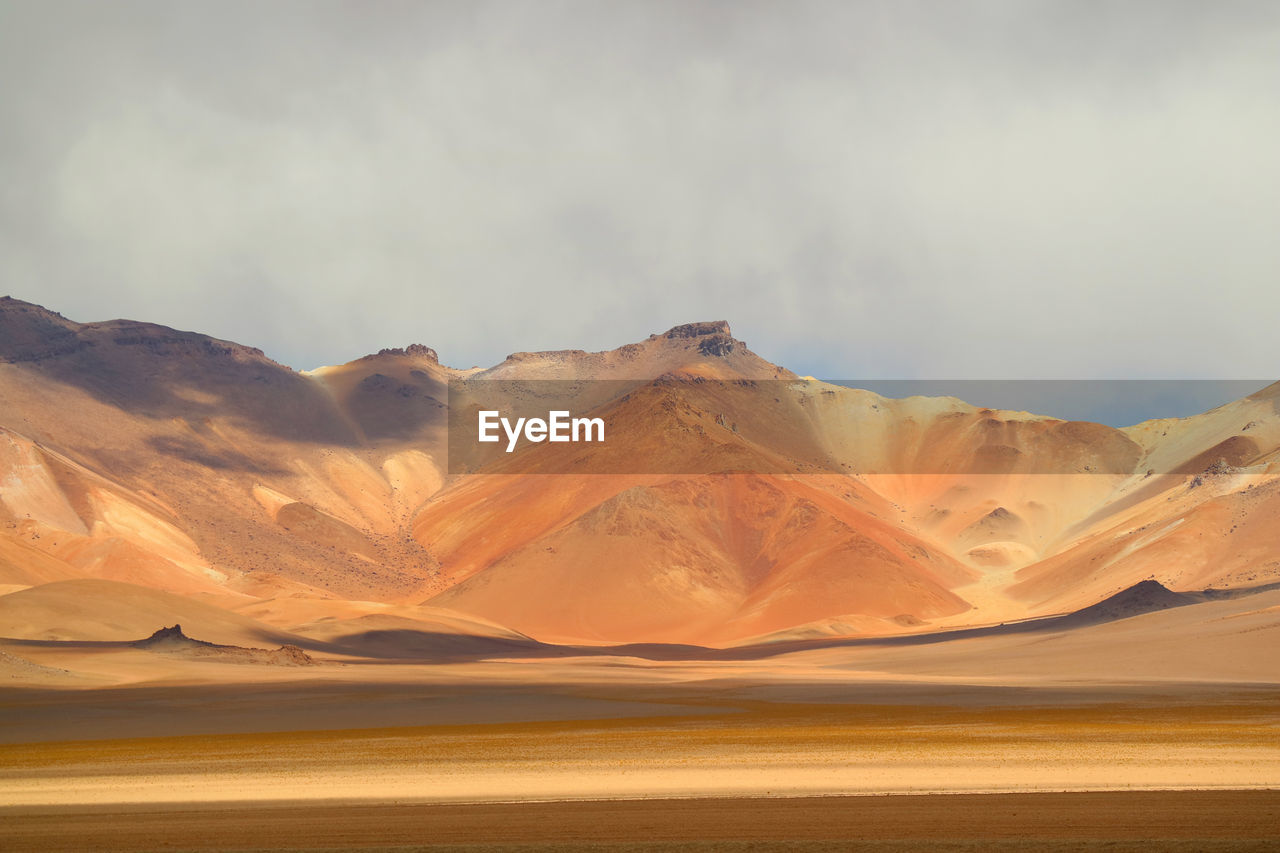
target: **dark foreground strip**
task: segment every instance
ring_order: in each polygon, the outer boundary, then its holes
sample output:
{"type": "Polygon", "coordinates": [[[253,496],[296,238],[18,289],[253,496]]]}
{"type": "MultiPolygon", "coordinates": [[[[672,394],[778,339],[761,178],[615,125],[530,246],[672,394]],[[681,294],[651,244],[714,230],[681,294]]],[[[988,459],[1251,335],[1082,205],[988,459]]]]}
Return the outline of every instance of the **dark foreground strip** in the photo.
{"type": "Polygon", "coordinates": [[[409,804],[204,804],[200,805],[0,808],[0,848],[6,851],[99,850],[441,850],[546,853],[553,851],[607,850],[618,853],[646,850],[771,852],[780,851],[1016,850],[1073,851],[1105,846],[1107,850],[1247,851],[1280,849],[1280,791],[1182,791],[1168,792],[1052,793],[797,798],[793,799],[711,799],[447,805],[409,804]]]}

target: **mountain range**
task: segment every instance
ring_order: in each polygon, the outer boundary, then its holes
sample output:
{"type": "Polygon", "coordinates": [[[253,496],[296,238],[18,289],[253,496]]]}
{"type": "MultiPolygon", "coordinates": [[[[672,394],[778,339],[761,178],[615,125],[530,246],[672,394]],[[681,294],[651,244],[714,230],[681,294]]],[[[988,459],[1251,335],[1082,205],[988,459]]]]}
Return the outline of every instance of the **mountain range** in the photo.
{"type": "Polygon", "coordinates": [[[247,639],[392,642],[397,630],[506,643],[693,643],[719,647],[820,638],[881,637],[990,625],[1082,611],[1147,581],[1172,591],[1246,590],[1280,581],[1280,383],[1192,418],[1153,420],[1121,429],[938,397],[895,399],[797,376],[753,353],[723,322],[691,323],[606,352],[518,352],[491,368],[450,368],[426,345],[385,350],[343,365],[296,372],[248,346],[136,321],[76,323],[34,304],[0,299],[0,636],[38,640],[136,640],[180,619],[191,635],[215,643],[247,643],[247,639]],[[519,454],[464,473],[449,466],[450,384],[487,380],[601,380],[592,406],[616,424],[608,453],[646,463],[624,471],[592,470],[590,452],[566,447],[586,467],[548,473],[546,456],[519,454]]]}

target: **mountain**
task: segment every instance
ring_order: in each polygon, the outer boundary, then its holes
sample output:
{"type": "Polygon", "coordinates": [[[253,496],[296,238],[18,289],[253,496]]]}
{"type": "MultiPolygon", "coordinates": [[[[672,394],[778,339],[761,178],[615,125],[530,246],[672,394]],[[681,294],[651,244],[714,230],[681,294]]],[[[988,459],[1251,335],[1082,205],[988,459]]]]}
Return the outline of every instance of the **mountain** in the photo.
{"type": "Polygon", "coordinates": [[[58,635],[57,614],[83,582],[106,601],[152,590],[288,632],[337,637],[324,620],[352,627],[429,625],[498,644],[531,642],[736,644],[763,637],[886,635],[1078,611],[1149,579],[1173,590],[1245,587],[1280,581],[1279,384],[1191,419],[1151,421],[1124,429],[981,407],[952,398],[890,398],[801,378],[755,354],[721,322],[687,324],[607,352],[516,353],[489,369],[454,370],[423,344],[388,350],[342,365],[298,373],[243,345],[129,320],[78,324],[34,304],[0,299],[0,593],[15,614],[37,589],[67,590],[41,604],[41,625],[8,618],[11,632],[58,635]],[[561,444],[462,462],[450,455],[450,419],[471,411],[465,389],[508,387],[534,407],[550,400],[524,389],[570,389],[584,410],[609,422],[609,440],[599,445],[561,444]]]}

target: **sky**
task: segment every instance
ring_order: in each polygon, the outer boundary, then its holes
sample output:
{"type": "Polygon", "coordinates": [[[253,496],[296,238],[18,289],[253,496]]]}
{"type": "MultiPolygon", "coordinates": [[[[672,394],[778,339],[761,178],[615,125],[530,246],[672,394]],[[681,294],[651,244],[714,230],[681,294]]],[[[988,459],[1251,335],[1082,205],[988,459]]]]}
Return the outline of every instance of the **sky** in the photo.
{"type": "Polygon", "coordinates": [[[452,366],[491,365],[515,350],[612,348],[687,321],[725,319],[754,352],[803,374],[831,377],[950,379],[1239,378],[1274,375],[1280,360],[1280,155],[1280,3],[1158,1],[710,2],[706,0],[458,2],[0,2],[0,291],[87,322],[126,316],[251,344],[298,370],[347,361],[383,347],[427,343],[452,366]]]}

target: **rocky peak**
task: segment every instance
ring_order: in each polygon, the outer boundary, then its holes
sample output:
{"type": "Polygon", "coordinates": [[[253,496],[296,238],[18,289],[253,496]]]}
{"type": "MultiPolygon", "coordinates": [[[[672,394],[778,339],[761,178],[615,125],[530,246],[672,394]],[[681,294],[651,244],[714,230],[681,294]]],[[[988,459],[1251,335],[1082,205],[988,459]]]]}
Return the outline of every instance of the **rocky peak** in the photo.
{"type": "Polygon", "coordinates": [[[133,646],[139,648],[171,647],[204,646],[213,645],[188,637],[182,630],[179,623],[171,627],[162,627],[145,639],[134,642],[133,646]]]}
{"type": "Polygon", "coordinates": [[[704,321],[685,324],[674,327],[660,337],[671,339],[694,338],[708,336],[720,336],[731,337],[731,330],[727,321],[704,321]]]}
{"type": "Polygon", "coordinates": [[[408,357],[425,359],[434,363],[439,363],[438,354],[434,349],[418,343],[413,343],[404,348],[385,348],[378,351],[377,356],[408,356],[408,357]]]}
{"type": "Polygon", "coordinates": [[[662,339],[672,341],[687,341],[691,344],[695,344],[700,354],[712,357],[723,357],[732,352],[738,343],[732,336],[729,324],[725,321],[706,321],[686,324],[674,327],[662,335],[652,335],[650,340],[662,339]]]}
{"type": "Polygon", "coordinates": [[[421,344],[414,343],[409,345],[406,349],[406,354],[411,357],[424,358],[438,364],[439,360],[438,355],[434,349],[421,344]]]}

